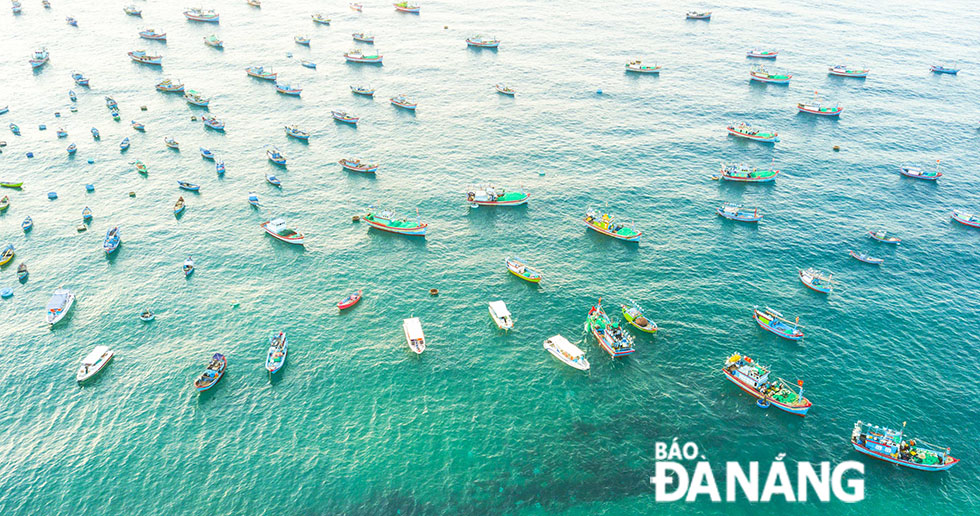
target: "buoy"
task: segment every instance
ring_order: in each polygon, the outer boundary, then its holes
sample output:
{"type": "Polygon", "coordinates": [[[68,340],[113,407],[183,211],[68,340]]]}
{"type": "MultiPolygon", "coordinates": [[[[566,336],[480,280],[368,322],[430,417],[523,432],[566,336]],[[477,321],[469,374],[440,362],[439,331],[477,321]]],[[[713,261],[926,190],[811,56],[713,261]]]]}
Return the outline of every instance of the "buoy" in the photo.
{"type": "Polygon", "coordinates": [[[47,194],[48,198],[52,200],[57,199],[57,195],[56,192],[50,192],[47,194]]]}
{"type": "Polygon", "coordinates": [[[359,222],[360,220],[360,216],[356,215],[355,215],[353,216],[352,217],[352,222],[359,222]]]}
{"type": "Polygon", "coordinates": [[[34,156],[33,152],[27,152],[26,155],[29,158],[33,158],[34,156]]]}
{"type": "Polygon", "coordinates": [[[147,106],[144,105],[140,107],[141,111],[147,111],[147,106]]]}
{"type": "Polygon", "coordinates": [[[840,151],[840,147],[839,145],[835,145],[833,148],[833,150],[838,152],[840,151]]]}
{"type": "Polygon", "coordinates": [[[438,289],[434,288],[433,288],[429,290],[430,295],[435,296],[437,296],[439,293],[438,289]]]}
{"type": "Polygon", "coordinates": [[[90,192],[94,191],[94,185],[90,184],[86,184],[85,188],[86,190],[86,191],[90,192]]]}
{"type": "Polygon", "coordinates": [[[759,408],[766,409],[770,406],[770,403],[766,400],[761,398],[757,400],[756,404],[759,408]]]}
{"type": "Polygon", "coordinates": [[[135,191],[130,191],[129,194],[130,197],[135,197],[136,195],[135,191]]]}

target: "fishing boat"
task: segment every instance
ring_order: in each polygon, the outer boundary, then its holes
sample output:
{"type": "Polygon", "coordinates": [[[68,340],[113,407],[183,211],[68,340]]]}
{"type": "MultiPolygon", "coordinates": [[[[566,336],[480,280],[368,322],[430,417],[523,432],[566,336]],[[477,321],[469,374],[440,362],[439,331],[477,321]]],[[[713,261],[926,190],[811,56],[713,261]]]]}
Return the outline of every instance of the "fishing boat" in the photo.
{"type": "Polygon", "coordinates": [[[114,353],[108,346],[102,345],[98,345],[87,355],[83,358],[79,367],[76,373],[76,379],[79,384],[93,377],[103,370],[108,363],[112,360],[114,353]]]}
{"type": "Polygon", "coordinates": [[[336,304],[339,310],[344,310],[353,306],[361,300],[362,296],[362,290],[359,289],[355,292],[345,297],[345,298],[336,304]]]}
{"type": "Polygon", "coordinates": [[[158,55],[156,56],[149,55],[143,50],[136,50],[127,53],[133,61],[143,64],[161,66],[163,57],[158,55]]]}
{"type": "Polygon", "coordinates": [[[183,197],[179,196],[178,200],[175,203],[173,210],[173,215],[178,216],[184,212],[186,208],[186,205],[183,197]]]}
{"type": "Polygon", "coordinates": [[[590,365],[585,356],[584,352],[565,338],[559,334],[551,337],[543,342],[543,348],[562,362],[576,369],[584,371],[589,369],[590,365]]]}
{"type": "Polygon", "coordinates": [[[9,124],[9,126],[12,133],[19,136],[21,133],[19,126],[13,123],[9,124]]]}
{"type": "Polygon", "coordinates": [[[839,116],[843,110],[839,103],[832,105],[825,105],[819,102],[815,96],[814,100],[811,102],[798,102],[797,106],[798,112],[824,116],[839,116]]]}
{"type": "Polygon", "coordinates": [[[420,5],[411,3],[406,1],[394,3],[395,10],[401,12],[416,14],[419,14],[421,9],[420,5]]]}
{"type": "Polygon", "coordinates": [[[107,231],[103,244],[103,249],[106,254],[111,254],[116,251],[121,242],[121,240],[118,227],[113,227],[107,231]]]}
{"type": "Polygon", "coordinates": [[[297,35],[295,36],[294,37],[294,41],[298,44],[306,46],[310,46],[311,38],[308,36],[301,35],[297,35]]]}
{"type": "Polygon", "coordinates": [[[358,33],[353,33],[352,36],[353,40],[356,41],[373,44],[375,40],[375,36],[366,34],[362,32],[358,33]]]}
{"type": "Polygon", "coordinates": [[[358,12],[362,12],[363,10],[363,5],[359,3],[350,3],[349,6],[350,9],[358,12]]]}
{"type": "Polygon", "coordinates": [[[373,96],[376,90],[372,88],[364,86],[355,86],[351,85],[350,88],[353,93],[360,95],[369,96],[373,96]]]}
{"type": "Polygon", "coordinates": [[[716,213],[720,216],[727,219],[736,221],[753,223],[761,221],[763,217],[759,212],[758,208],[744,208],[741,204],[731,203],[726,203],[716,209],[716,213]]]}
{"type": "Polygon", "coordinates": [[[883,263],[884,259],[880,258],[875,258],[871,256],[866,253],[858,253],[852,250],[849,250],[849,255],[854,258],[860,261],[865,263],[879,265],[883,263]]]}
{"type": "Polygon", "coordinates": [[[942,65],[930,65],[930,71],[934,73],[941,74],[949,74],[956,75],[961,70],[954,65],[950,66],[942,65]]]}
{"type": "Polygon", "coordinates": [[[366,54],[359,49],[353,49],[344,54],[344,56],[347,62],[375,64],[382,64],[383,56],[379,54],[366,54]]]}
{"type": "Polygon", "coordinates": [[[33,227],[33,222],[32,217],[28,216],[22,221],[21,226],[22,229],[25,233],[30,231],[33,227]]]}
{"type": "Polygon", "coordinates": [[[254,207],[259,207],[260,205],[259,200],[257,196],[254,192],[249,192],[248,197],[247,199],[249,204],[254,207]]]}
{"type": "Polygon", "coordinates": [[[223,161],[220,161],[215,164],[216,172],[219,176],[223,175],[225,173],[226,169],[225,165],[223,161]]]}
{"type": "Polygon", "coordinates": [[[417,209],[417,220],[413,222],[403,219],[396,219],[394,211],[389,209],[375,210],[372,206],[362,218],[369,226],[383,231],[411,236],[425,236],[428,224],[422,222],[417,209]]]}
{"type": "Polygon", "coordinates": [[[71,155],[75,154],[77,150],[77,147],[75,143],[71,143],[66,149],[67,153],[71,155]]]}
{"type": "Polygon", "coordinates": [[[17,277],[20,282],[23,283],[28,279],[29,274],[28,269],[25,262],[22,262],[17,269],[17,277]]]}
{"type": "Polygon", "coordinates": [[[212,162],[215,158],[215,157],[214,153],[209,149],[204,147],[200,147],[200,150],[199,148],[201,154],[204,159],[212,160],[212,162]]]}
{"type": "Polygon", "coordinates": [[[0,180],[0,187],[19,189],[23,186],[23,182],[19,181],[7,180],[0,180]]]}
{"type": "Polygon", "coordinates": [[[185,181],[177,180],[180,189],[191,191],[199,191],[200,187],[199,185],[185,181]]]}
{"type": "Polygon", "coordinates": [[[59,138],[63,138],[68,136],[68,135],[67,131],[62,128],[59,128],[56,132],[56,136],[59,138]]]}
{"type": "Polygon", "coordinates": [[[71,76],[76,84],[80,86],[88,87],[90,84],[90,80],[83,75],[79,72],[72,71],[71,76]]]}
{"type": "Polygon", "coordinates": [[[120,145],[120,150],[123,151],[127,150],[130,146],[130,141],[128,137],[126,137],[120,142],[119,147],[120,145]]]}
{"type": "Polygon", "coordinates": [[[276,80],[278,74],[270,70],[266,70],[261,66],[252,66],[245,69],[246,72],[249,76],[265,80],[274,81],[276,80]]]}
{"type": "Polygon", "coordinates": [[[593,335],[600,347],[614,358],[627,355],[636,351],[633,338],[630,334],[623,330],[619,323],[613,323],[603,309],[600,298],[596,305],[590,308],[585,325],[585,330],[593,335]]]}
{"type": "Polygon", "coordinates": [[[766,83],[785,84],[789,84],[792,77],[792,75],[784,73],[771,72],[766,68],[762,66],[755,66],[750,72],[750,80],[766,83]]]}
{"type": "Polygon", "coordinates": [[[959,210],[953,210],[951,216],[954,221],[967,226],[976,228],[980,228],[980,215],[974,213],[958,211],[959,210]]]}
{"type": "Polygon", "coordinates": [[[188,20],[194,21],[215,23],[219,23],[219,14],[214,11],[209,9],[207,10],[199,8],[188,8],[183,13],[188,20]]]}
{"type": "Polygon", "coordinates": [[[499,329],[507,331],[513,328],[513,320],[511,315],[504,302],[499,300],[489,302],[489,312],[491,317],[499,329]]]}
{"type": "Polygon", "coordinates": [[[91,209],[87,206],[83,208],[82,212],[82,216],[83,222],[87,222],[91,221],[93,217],[93,213],[91,209]]]}
{"type": "Polygon", "coordinates": [[[220,49],[224,49],[223,40],[219,39],[215,34],[212,34],[203,38],[205,44],[214,48],[220,49]]]}
{"type": "Polygon", "coordinates": [[[15,249],[13,244],[8,244],[0,250],[0,266],[6,265],[8,263],[14,258],[15,254],[15,249]]]}
{"type": "Polygon", "coordinates": [[[131,123],[131,127],[135,130],[141,132],[145,132],[145,125],[141,123],[134,120],[132,120],[131,123]]]}
{"type": "Polygon", "coordinates": [[[901,466],[924,471],[942,471],[950,469],[957,464],[960,460],[949,455],[951,448],[927,443],[919,439],[905,439],[904,431],[906,426],[904,421],[901,430],[894,430],[858,420],[855,424],[851,437],[852,446],[859,452],[877,459],[901,466]]]}
{"type": "Polygon", "coordinates": [[[868,234],[870,238],[871,238],[877,241],[889,244],[897,245],[901,243],[901,239],[896,237],[891,237],[887,236],[887,232],[883,230],[869,230],[868,234]]]}
{"type": "Polygon", "coordinates": [[[166,41],[167,37],[166,33],[157,32],[154,28],[148,28],[139,31],[139,36],[143,39],[162,41],[166,41]]]}
{"type": "Polygon", "coordinates": [[[800,416],[805,416],[813,404],[803,396],[803,380],[797,380],[797,390],[794,390],[790,383],[778,377],[773,378],[769,367],[763,366],[749,357],[734,352],[726,361],[722,371],[728,379],[742,390],[763,402],[760,406],[767,406],[771,405],[786,412],[800,416]]]}
{"type": "Polygon", "coordinates": [[[267,159],[277,165],[285,166],[287,162],[286,156],[276,147],[272,147],[267,150],[267,159]]]}
{"type": "Polygon", "coordinates": [[[100,133],[97,128],[93,127],[92,127],[90,131],[94,140],[100,140],[100,133]]]}
{"type": "Polygon", "coordinates": [[[247,4],[253,7],[257,7],[261,8],[261,1],[259,0],[247,0],[247,4]]]}
{"type": "Polygon", "coordinates": [[[73,18],[75,17],[68,16],[67,18],[66,16],[66,22],[71,26],[77,27],[78,25],[77,19],[73,18]]]}
{"type": "Polygon", "coordinates": [[[712,12],[698,12],[692,11],[686,13],[686,19],[699,20],[710,20],[712,12]]]}
{"type": "Polygon", "coordinates": [[[9,200],[9,196],[4,195],[0,200],[0,212],[6,211],[9,208],[10,204],[9,200]]]}
{"type": "Polygon", "coordinates": [[[944,174],[938,170],[939,161],[938,160],[935,169],[931,170],[926,170],[920,166],[914,165],[903,165],[899,167],[900,174],[906,177],[930,181],[936,181],[944,174]]]}
{"type": "Polygon", "coordinates": [[[7,114],[5,113],[9,112],[9,105],[4,105],[6,106],[0,107],[0,114],[7,114]]]}
{"type": "Polygon", "coordinates": [[[501,41],[493,37],[485,37],[481,35],[475,35],[470,37],[466,38],[466,42],[469,47],[484,48],[498,48],[501,41]]]}
{"type": "Polygon", "coordinates": [[[510,273],[523,280],[533,283],[540,283],[542,276],[538,271],[530,266],[521,258],[516,256],[505,258],[505,265],[510,273]]]}
{"type": "Polygon", "coordinates": [[[801,282],[810,289],[820,293],[827,294],[833,290],[833,285],[832,274],[825,274],[812,268],[808,268],[799,271],[799,277],[801,282]]]}
{"type": "Polygon", "coordinates": [[[46,306],[46,322],[52,326],[56,324],[66,316],[72,307],[75,300],[75,295],[68,289],[64,288],[60,288],[56,290],[46,306]]]}
{"type": "Polygon", "coordinates": [[[172,137],[166,137],[164,138],[165,142],[165,145],[169,148],[174,149],[178,149],[179,151],[179,142],[177,141],[172,137]]]}
{"type": "Polygon", "coordinates": [[[205,127],[218,131],[223,132],[225,129],[225,123],[213,115],[205,115],[201,119],[205,127]]]}
{"type": "Polygon", "coordinates": [[[325,15],[319,12],[318,12],[311,15],[312,20],[314,23],[327,25],[331,23],[331,19],[325,15]]]}
{"type": "Polygon", "coordinates": [[[281,241],[291,244],[300,245],[304,245],[305,235],[293,229],[288,227],[286,221],[281,218],[276,218],[269,221],[264,222],[259,225],[270,235],[281,241]]]}
{"type": "Polygon", "coordinates": [[[779,141],[778,133],[771,131],[763,130],[754,128],[749,124],[745,122],[741,122],[737,124],[733,123],[728,125],[726,129],[730,135],[766,143],[774,143],[779,141]]]}
{"type": "Polygon", "coordinates": [[[657,332],[658,328],[657,324],[644,316],[642,308],[634,300],[629,300],[630,305],[622,304],[621,307],[624,319],[635,328],[643,332],[652,334],[657,332]]]}
{"type": "Polygon", "coordinates": [[[829,68],[829,74],[832,75],[844,77],[861,78],[866,78],[871,70],[867,69],[852,69],[845,65],[834,65],[829,68]]]}
{"type": "Polygon", "coordinates": [[[211,358],[205,370],[194,382],[194,386],[197,392],[205,391],[213,387],[223,376],[227,367],[227,360],[225,356],[219,353],[215,353],[211,358]]]}
{"type": "Polygon", "coordinates": [[[753,315],[754,319],[761,328],[777,335],[785,339],[797,341],[803,338],[804,334],[799,328],[797,316],[796,322],[791,322],[783,318],[782,314],[768,307],[761,311],[757,308],[753,308],[753,315]]]}
{"type": "Polygon", "coordinates": [[[424,332],[423,332],[419,318],[414,317],[403,320],[403,328],[409,348],[417,354],[421,354],[425,350],[426,344],[424,332]]]}
{"type": "Polygon", "coordinates": [[[332,111],[332,115],[335,120],[352,125],[356,125],[359,121],[359,117],[353,116],[344,111],[332,111]]]}
{"type": "Polygon", "coordinates": [[[659,74],[662,68],[662,66],[655,64],[652,66],[643,64],[641,60],[631,60],[625,66],[625,71],[629,73],[652,73],[659,74]]]}
{"type": "Polygon", "coordinates": [[[475,206],[515,206],[527,204],[530,195],[522,190],[508,191],[504,189],[495,187],[491,183],[470,188],[467,194],[467,202],[475,206]]]}
{"type": "Polygon", "coordinates": [[[148,322],[152,321],[155,317],[154,313],[148,308],[144,308],[139,315],[139,319],[144,322],[148,322]]]}
{"type": "Polygon", "coordinates": [[[366,163],[362,163],[360,159],[350,158],[346,158],[344,159],[340,159],[338,162],[344,169],[357,172],[368,173],[375,173],[379,167],[379,164],[366,163]]]}
{"type": "Polygon", "coordinates": [[[290,86],[292,85],[276,82],[275,87],[276,91],[282,94],[294,96],[300,96],[302,91],[301,88],[290,86]]]}
{"type": "Polygon", "coordinates": [[[284,366],[288,349],[288,340],[284,332],[280,331],[273,334],[270,338],[270,344],[265,365],[266,370],[271,374],[274,374],[284,366]]]}
{"type": "Polygon", "coordinates": [[[124,11],[127,15],[141,17],[142,11],[132,4],[123,7],[124,11]]]}
{"type": "Polygon", "coordinates": [[[602,234],[615,238],[631,242],[639,242],[643,232],[637,232],[632,223],[628,224],[621,224],[614,221],[614,217],[607,213],[590,208],[583,219],[587,227],[602,234]]]}
{"type": "Polygon", "coordinates": [[[168,78],[155,85],[156,89],[163,92],[173,92],[180,93],[184,92],[184,84],[178,81],[174,81],[168,78]]]}
{"type": "Polygon", "coordinates": [[[390,99],[391,104],[397,107],[413,111],[417,110],[416,109],[418,104],[409,100],[405,95],[400,94],[390,99]]]}
{"type": "Polygon", "coordinates": [[[284,126],[284,131],[287,136],[301,140],[308,140],[310,137],[310,133],[306,131],[299,129],[298,126],[292,125],[294,126],[284,126]]]}
{"type": "Polygon", "coordinates": [[[515,96],[517,92],[513,89],[501,83],[496,83],[494,87],[498,93],[510,96],[515,96]]]}
{"type": "Polygon", "coordinates": [[[194,262],[192,258],[188,257],[185,261],[182,267],[182,270],[185,275],[185,277],[189,276],[194,273],[195,267],[194,262]]]}
{"type": "Polygon", "coordinates": [[[312,69],[316,69],[316,63],[312,61],[306,60],[301,60],[301,66],[303,66],[312,69]]]}
{"type": "Polygon", "coordinates": [[[132,165],[133,163],[135,170],[139,173],[144,174],[144,175],[148,173],[148,167],[142,161],[138,160],[131,163],[132,165]]]}
{"type": "Polygon", "coordinates": [[[768,50],[756,48],[747,51],[746,56],[750,58],[772,59],[776,59],[779,52],[776,50],[768,50]]]}
{"type": "Polygon", "coordinates": [[[204,96],[200,93],[194,90],[189,90],[184,93],[183,97],[187,103],[197,106],[205,107],[209,106],[210,98],[204,96]]]}
{"type": "Polygon", "coordinates": [[[33,52],[33,57],[29,61],[30,65],[35,69],[40,67],[44,65],[49,62],[49,53],[46,48],[42,48],[33,52]]]}
{"type": "Polygon", "coordinates": [[[270,184],[276,187],[281,187],[281,181],[274,175],[270,174],[266,174],[266,181],[270,184]]]}

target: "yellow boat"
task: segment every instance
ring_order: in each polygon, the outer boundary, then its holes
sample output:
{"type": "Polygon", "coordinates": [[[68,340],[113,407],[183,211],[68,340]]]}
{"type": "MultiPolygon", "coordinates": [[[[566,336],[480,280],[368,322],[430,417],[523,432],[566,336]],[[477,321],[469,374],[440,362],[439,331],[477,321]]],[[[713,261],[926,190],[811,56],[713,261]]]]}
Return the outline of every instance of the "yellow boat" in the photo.
{"type": "Polygon", "coordinates": [[[14,248],[12,244],[8,244],[0,253],[0,266],[5,265],[13,259],[14,255],[14,248]]]}
{"type": "Polygon", "coordinates": [[[635,328],[646,333],[656,333],[658,329],[657,324],[643,316],[641,307],[634,301],[630,300],[631,306],[621,305],[623,316],[627,321],[631,325],[635,328]]]}
{"type": "Polygon", "coordinates": [[[540,273],[530,267],[519,257],[509,257],[505,259],[505,263],[510,273],[526,281],[533,283],[540,283],[542,277],[540,273]]]}

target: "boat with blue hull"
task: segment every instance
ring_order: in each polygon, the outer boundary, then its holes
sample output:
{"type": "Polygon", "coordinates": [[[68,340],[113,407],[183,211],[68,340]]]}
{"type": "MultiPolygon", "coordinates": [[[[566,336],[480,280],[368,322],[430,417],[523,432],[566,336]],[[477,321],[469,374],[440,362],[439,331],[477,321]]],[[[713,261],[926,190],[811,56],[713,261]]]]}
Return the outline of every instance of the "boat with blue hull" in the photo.
{"type": "Polygon", "coordinates": [[[720,216],[727,219],[736,221],[753,223],[761,221],[763,217],[757,208],[743,208],[742,204],[726,203],[716,209],[716,213],[720,216]]]}
{"type": "Polygon", "coordinates": [[[268,350],[267,357],[265,364],[265,368],[270,374],[274,374],[284,366],[288,349],[288,340],[284,332],[280,331],[270,337],[270,346],[268,350]]]}
{"type": "Polygon", "coordinates": [[[225,356],[219,353],[215,353],[212,357],[208,365],[202,374],[194,382],[194,387],[197,392],[202,392],[210,389],[215,386],[223,376],[226,370],[227,364],[227,360],[225,356]]]}
{"type": "Polygon", "coordinates": [[[631,354],[636,351],[632,335],[625,331],[619,323],[613,323],[602,307],[600,298],[595,306],[591,307],[585,325],[585,330],[592,334],[601,348],[614,358],[631,354]]]}
{"type": "Polygon", "coordinates": [[[770,369],[739,353],[734,353],[728,358],[722,371],[728,379],[742,390],[758,399],[758,405],[763,408],[772,406],[789,413],[804,417],[813,404],[803,396],[803,380],[797,380],[798,390],[794,390],[790,383],[780,378],[773,378],[770,369]]]}
{"type": "Polygon", "coordinates": [[[799,328],[801,328],[798,324],[798,316],[796,322],[791,322],[787,320],[778,312],[768,307],[763,310],[754,307],[754,319],[761,328],[785,339],[797,341],[803,338],[804,334],[799,328]]]}
{"type": "Polygon", "coordinates": [[[852,446],[859,452],[877,459],[901,466],[923,471],[946,471],[961,461],[949,455],[950,448],[930,444],[918,439],[905,439],[904,431],[906,425],[904,421],[901,430],[895,430],[859,421],[855,423],[851,437],[852,446]]]}
{"type": "Polygon", "coordinates": [[[121,242],[121,239],[118,227],[113,227],[107,231],[103,245],[104,252],[108,255],[116,251],[121,242]]]}

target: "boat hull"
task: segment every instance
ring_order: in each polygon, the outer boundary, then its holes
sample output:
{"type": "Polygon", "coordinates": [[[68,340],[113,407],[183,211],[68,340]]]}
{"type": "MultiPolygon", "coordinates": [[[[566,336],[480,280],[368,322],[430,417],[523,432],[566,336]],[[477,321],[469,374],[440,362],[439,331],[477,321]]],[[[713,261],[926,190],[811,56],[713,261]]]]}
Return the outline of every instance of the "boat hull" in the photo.
{"type": "Polygon", "coordinates": [[[619,235],[618,233],[614,233],[596,226],[587,222],[583,221],[588,228],[592,230],[610,237],[629,242],[639,242],[643,232],[639,232],[634,235],[628,236],[619,235]]]}
{"type": "Polygon", "coordinates": [[[864,263],[872,264],[877,265],[881,265],[884,260],[879,258],[866,257],[862,257],[862,256],[852,251],[849,251],[849,255],[854,258],[864,263]]]}
{"type": "Polygon", "coordinates": [[[961,224],[971,227],[976,228],[980,228],[980,220],[974,221],[968,220],[973,216],[961,216],[959,213],[954,211],[951,216],[953,220],[961,224]]]}
{"type": "Polygon", "coordinates": [[[913,170],[905,167],[900,167],[899,171],[902,176],[917,179],[929,181],[937,181],[943,174],[940,172],[938,172],[934,175],[925,175],[918,173],[914,173],[913,170]]]}
{"type": "Polygon", "coordinates": [[[411,228],[396,228],[377,222],[362,217],[361,220],[367,223],[373,228],[392,233],[410,236],[425,236],[427,226],[425,224],[411,228]]]}
{"type": "Polygon", "coordinates": [[[755,75],[751,75],[750,79],[754,81],[765,83],[780,84],[784,84],[788,85],[790,83],[791,77],[787,78],[778,78],[764,77],[755,75]]]}
{"type": "Polygon", "coordinates": [[[811,114],[821,116],[838,116],[843,112],[843,107],[838,109],[830,111],[823,111],[810,109],[806,107],[798,106],[797,108],[799,112],[811,114]]]}
{"type": "Polygon", "coordinates": [[[597,332],[595,328],[589,327],[589,323],[586,321],[586,326],[602,349],[606,351],[611,357],[615,358],[631,354],[635,352],[635,347],[618,350],[613,349],[605,340],[602,335],[597,332]]]}
{"type": "Polygon", "coordinates": [[[778,134],[770,137],[765,137],[753,135],[742,133],[731,128],[727,128],[728,133],[734,136],[751,140],[766,143],[775,143],[779,141],[778,134]]]}
{"type": "Polygon", "coordinates": [[[525,193],[525,196],[521,199],[514,200],[510,201],[484,201],[476,200],[468,201],[469,203],[474,204],[481,206],[515,206],[527,204],[529,200],[530,195],[525,193]]]}

